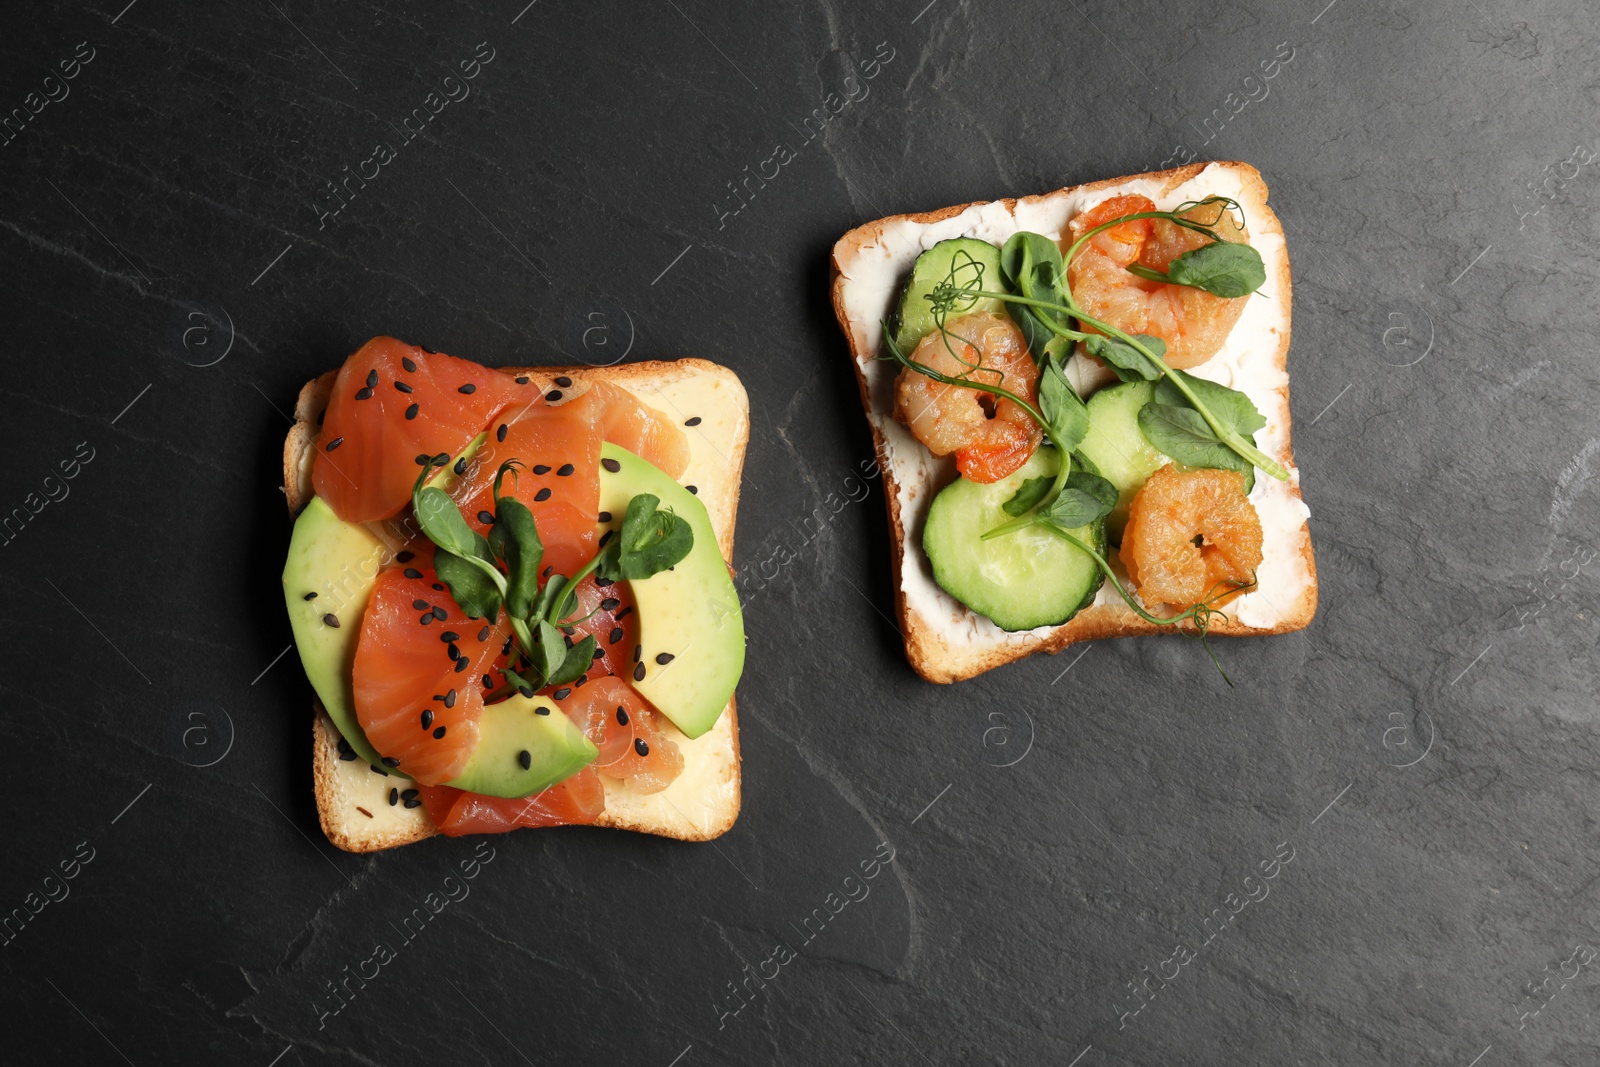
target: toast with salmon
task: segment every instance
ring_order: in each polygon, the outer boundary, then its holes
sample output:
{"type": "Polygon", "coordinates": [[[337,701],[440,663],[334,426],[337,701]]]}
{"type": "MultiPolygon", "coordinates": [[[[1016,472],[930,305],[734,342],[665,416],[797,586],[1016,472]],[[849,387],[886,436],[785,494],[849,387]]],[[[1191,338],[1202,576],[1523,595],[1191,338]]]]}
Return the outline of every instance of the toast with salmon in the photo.
{"type": "MultiPolygon", "coordinates": [[[[1259,561],[1223,595],[1215,596],[1199,619],[1209,636],[1284,634],[1308,626],[1317,604],[1317,580],[1305,507],[1291,449],[1287,358],[1290,340],[1291,278],[1283,227],[1267,203],[1267,185],[1249,164],[1222,161],[1097,182],[1040,195],[892,216],[851,229],[833,247],[831,293],[836,316],[845,335],[881,469],[890,526],[895,604],[909,662],[922,677],[940,684],[962,680],[1041,650],[1055,653],[1077,641],[1196,630],[1195,618],[1169,625],[1148,621],[1113,590],[1111,578],[1139,593],[1117,549],[1101,543],[1109,575],[1083,562],[1086,595],[1053,616],[1018,612],[1005,628],[945,590],[928,551],[930,513],[945,489],[958,481],[1018,488],[1026,475],[1058,471],[1058,462],[1017,470],[1039,443],[1040,434],[1015,405],[1017,448],[936,456],[912,428],[923,409],[909,410],[901,377],[920,334],[906,323],[930,304],[968,310],[985,304],[968,293],[994,289],[1015,267],[1001,262],[1002,248],[1023,231],[1067,252],[1063,277],[1078,269],[1074,256],[1100,247],[1073,243],[1074,238],[1145,240],[1117,232],[1164,224],[1143,220],[1156,213],[1194,212],[1195,203],[1219,204],[1217,217],[1235,210],[1248,225],[1248,236],[1227,238],[1254,248],[1264,281],[1244,298],[1214,355],[1175,375],[1194,388],[1213,383],[1253,404],[1263,425],[1253,435],[1263,468],[1276,465],[1279,477],[1256,472],[1247,498],[1260,526],[1259,561]],[[955,267],[937,281],[980,278],[966,289],[907,286],[915,265],[934,246],[956,250],[955,267]],[[1111,218],[1092,232],[1082,220],[1111,218]],[[1126,208],[1094,214],[1114,200],[1126,208]],[[1041,618],[1066,618],[1055,624],[1031,625],[1041,618]],[[998,457],[1000,471],[983,468],[998,457]]],[[[1144,374],[1150,383],[1085,354],[1095,332],[1062,311],[1060,320],[1078,340],[1058,365],[1080,404],[1110,385],[1128,391],[1168,387],[1159,370],[1144,374]]],[[[1147,268],[1141,258],[1111,283],[1155,290],[1170,276],[1147,268]]],[[[994,302],[989,318],[975,324],[1003,340],[1017,303],[994,302]]],[[[985,398],[990,444],[1002,428],[1010,400],[985,398]]],[[[1017,390],[1041,378],[1025,350],[1017,390]]],[[[1038,553],[1054,552],[1049,535],[1039,534],[1038,553]]],[[[937,346],[915,352],[956,352],[935,334],[937,346]]],[[[1197,559],[1211,545],[1195,530],[1197,559]]],[[[988,606],[993,616],[1008,617],[1009,604],[988,606]]],[[[1074,452],[1075,468],[1101,474],[1074,452]]],[[[1177,463],[1157,482],[1164,484],[1184,469],[1177,463]]],[[[1150,325],[1139,334],[1160,335],[1153,312],[1150,325]]],[[[1084,526],[1080,543],[1105,526],[1084,526]]],[[[1020,490],[1006,503],[1025,509],[1020,490]]],[[[979,341],[956,340],[976,355],[979,341]]],[[[1167,338],[1169,356],[1180,347],[1167,338]]]]}
{"type": "MultiPolygon", "coordinates": [[[[748,402],[741,383],[732,371],[701,359],[604,367],[542,367],[505,370],[537,396],[579,395],[602,386],[620,391],[684,430],[689,452],[679,479],[703,505],[722,569],[730,561],[743,460],[748,436],[748,402]]],[[[672,732],[683,767],[665,788],[646,792],[621,779],[590,775],[604,790],[604,809],[591,824],[691,841],[709,840],[729,830],[738,815],[741,791],[740,752],[735,704],[731,695],[715,723],[693,738],[672,732]]],[[[322,828],[331,842],[345,851],[365,853],[417,842],[439,832],[429,806],[417,800],[412,784],[355,754],[319,699],[312,724],[313,783],[322,828]]],[[[328,372],[302,388],[284,448],[283,486],[290,515],[300,515],[316,495],[316,458],[334,442],[324,442],[323,426],[338,372],[328,372]]],[[[427,711],[422,724],[442,734],[427,711]]]]}

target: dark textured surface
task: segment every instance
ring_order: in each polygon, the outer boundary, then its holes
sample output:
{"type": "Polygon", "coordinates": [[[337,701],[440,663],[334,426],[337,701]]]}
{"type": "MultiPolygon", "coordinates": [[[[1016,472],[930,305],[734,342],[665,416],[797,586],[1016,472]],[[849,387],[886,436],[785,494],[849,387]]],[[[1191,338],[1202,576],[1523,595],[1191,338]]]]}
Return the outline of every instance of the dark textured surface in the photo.
{"type": "Polygon", "coordinates": [[[0,40],[0,115],[62,91],[0,149],[6,449],[0,509],[49,503],[0,547],[7,832],[0,910],[48,902],[0,948],[0,1035],[7,1063],[917,1063],[1571,1065],[1595,1063],[1600,999],[1595,698],[1600,444],[1595,363],[1597,30],[1586,4],[1223,3],[569,3],[371,6],[286,0],[226,5],[33,6],[0,40]],[[292,656],[276,578],[288,536],[276,463],[296,389],[379,331],[493,364],[703,356],[734,366],[750,388],[753,425],[737,548],[752,654],[740,695],[747,804],[729,836],[699,847],[589,829],[494,838],[492,862],[409,943],[395,929],[474,849],[445,839],[363,859],[335,852],[317,832],[307,763],[309,690],[292,656]],[[825,293],[831,240],[869,218],[1125,174],[1193,157],[1248,159],[1266,175],[1296,264],[1292,408],[1322,581],[1321,613],[1306,634],[1220,645],[1238,689],[1227,690],[1195,644],[1168,640],[1101,642],[939,689],[910,674],[892,626],[881,496],[831,511],[828,494],[857,495],[869,441],[825,293]],[[413,141],[399,125],[482,41],[494,56],[413,141]],[[396,955],[337,1015],[327,991],[383,941],[396,955]],[[395,154],[336,217],[327,187],[381,145],[395,154]],[[793,155],[742,210],[729,185],[765,167],[781,143],[793,155]],[[43,80],[83,42],[94,57],[66,84],[43,80]],[[803,121],[832,94],[837,114],[809,141],[803,121]],[[803,919],[858,894],[808,942],[803,919]],[[870,881],[845,882],[875,851],[894,858],[870,881]]]}

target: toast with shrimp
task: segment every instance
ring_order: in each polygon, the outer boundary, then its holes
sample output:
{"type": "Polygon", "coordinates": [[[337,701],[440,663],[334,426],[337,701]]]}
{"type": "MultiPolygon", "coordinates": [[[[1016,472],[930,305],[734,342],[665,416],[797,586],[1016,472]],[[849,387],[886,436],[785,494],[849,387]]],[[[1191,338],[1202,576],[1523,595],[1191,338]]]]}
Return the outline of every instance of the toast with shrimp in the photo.
{"type": "Polygon", "coordinates": [[[1280,634],[1306,627],[1316,611],[1317,581],[1307,518],[1291,449],[1287,358],[1290,340],[1291,278],[1285,238],[1261,175],[1247,163],[1217,162],[1097,182],[1039,195],[894,216],[851,229],[832,248],[832,303],[848,344],[883,478],[893,549],[894,597],[909,662],[926,680],[960,681],[1038,651],[1057,652],[1081,640],[1175,632],[1233,636],[1280,634]],[[1189,450],[1152,448],[1145,419],[1189,406],[1185,426],[1211,441],[1215,460],[1195,460],[1189,450]],[[1250,258],[1257,273],[1246,296],[1178,259],[1204,244],[1249,246],[1203,250],[1207,264],[1250,258]],[[1030,318],[1021,299],[1040,263],[1054,258],[1058,299],[1030,318]],[[1065,513],[1092,521],[1066,532],[1028,518],[1047,487],[1065,513]],[[1091,449],[1103,410],[1128,433],[1110,448],[1091,449]],[[949,555],[1009,541],[1008,556],[952,562],[949,555]],[[1064,503],[1079,476],[1101,503],[1088,511],[1064,503]],[[977,571],[1005,567],[1018,581],[1009,594],[977,571]],[[1050,444],[1070,436],[1070,477],[1050,444]],[[1054,608],[1036,589],[1067,581],[1083,583],[1058,591],[1054,608]],[[1053,372],[1074,394],[1042,395],[1053,372]],[[1237,425],[1211,411],[1225,403],[1240,412],[1237,425]],[[1094,418],[1074,429],[1070,411],[1086,408],[1094,418]]]}
{"type": "MultiPolygon", "coordinates": [[[[726,570],[731,554],[742,467],[748,434],[748,402],[741,383],[732,371],[700,359],[609,366],[505,369],[536,397],[578,397],[595,388],[619,390],[676,426],[686,426],[687,458],[678,479],[703,505],[715,543],[716,569],[726,570]]],[[[693,738],[671,730],[683,767],[665,788],[637,786],[633,780],[590,774],[590,780],[604,789],[603,811],[595,818],[574,821],[691,841],[709,840],[729,830],[738,815],[741,793],[740,751],[734,699],[729,695],[715,723],[693,738]]],[[[399,804],[402,787],[416,784],[391,775],[370,758],[358,758],[319,699],[312,727],[313,782],[320,821],[328,840],[345,851],[364,853],[409,844],[440,833],[427,807],[410,790],[399,804]]],[[[314,462],[325,449],[323,426],[338,372],[330,371],[302,388],[284,448],[284,489],[290,513],[297,516],[314,500],[314,462]]],[[[424,712],[424,733],[432,724],[432,711],[424,712]]],[[[327,592],[311,605],[328,603],[327,592]]],[[[506,442],[506,428],[501,425],[499,441],[506,442]]],[[[407,713],[415,732],[415,711],[407,713]]],[[[580,597],[580,609],[593,607],[580,597]]]]}

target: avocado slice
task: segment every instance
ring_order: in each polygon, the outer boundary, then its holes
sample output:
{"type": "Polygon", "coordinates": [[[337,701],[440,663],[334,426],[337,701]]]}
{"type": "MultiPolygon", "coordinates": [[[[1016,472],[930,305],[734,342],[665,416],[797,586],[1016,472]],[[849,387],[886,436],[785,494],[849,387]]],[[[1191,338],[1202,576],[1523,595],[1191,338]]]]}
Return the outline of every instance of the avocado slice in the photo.
{"type": "Polygon", "coordinates": [[[724,709],[741,676],[745,655],[745,639],[740,602],[703,503],[654,465],[617,445],[604,443],[601,451],[600,509],[614,516],[612,526],[619,527],[630,500],[638,493],[651,493],[693,528],[694,543],[689,555],[672,569],[629,583],[638,610],[642,653],[632,680],[636,689],[691,739],[710,731],[724,709]]]}
{"type": "Polygon", "coordinates": [[[479,741],[468,764],[458,776],[445,784],[484,795],[512,798],[528,796],[568,778],[594,760],[599,751],[566,715],[547,699],[515,695],[506,700],[483,708],[479,719],[479,741]],[[525,768],[522,763],[524,753],[530,764],[525,768]]]}
{"type": "MultiPolygon", "coordinates": [[[[368,743],[355,714],[352,679],[353,661],[364,615],[374,582],[389,554],[386,546],[362,526],[341,521],[323,499],[314,496],[296,521],[283,574],[283,586],[294,639],[307,676],[336,727],[359,756],[375,766],[381,766],[381,755],[368,743]]],[[[404,777],[398,770],[388,772],[404,777]]]]}

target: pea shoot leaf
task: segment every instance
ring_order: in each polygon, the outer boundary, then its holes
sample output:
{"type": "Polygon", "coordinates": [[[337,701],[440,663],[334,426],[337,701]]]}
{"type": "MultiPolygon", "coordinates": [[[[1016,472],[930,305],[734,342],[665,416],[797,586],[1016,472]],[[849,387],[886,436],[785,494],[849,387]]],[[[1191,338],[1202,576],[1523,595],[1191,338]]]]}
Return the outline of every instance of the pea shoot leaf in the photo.
{"type": "MultiPolygon", "coordinates": [[[[1063,301],[1065,274],[1061,252],[1055,242],[1037,233],[1022,231],[1013,235],[1001,248],[1001,273],[1010,290],[1029,299],[1058,304],[1063,301]]],[[[1041,363],[1054,351],[1064,351],[1055,341],[1071,342],[1058,336],[1042,317],[1050,312],[1009,301],[1006,308],[1023,333],[1030,351],[1041,363]]]]}
{"type": "MultiPolygon", "coordinates": [[[[1221,440],[1201,415],[1191,407],[1179,406],[1153,401],[1141,408],[1138,414],[1138,423],[1142,432],[1151,445],[1178,463],[1192,467],[1203,467],[1238,471],[1244,476],[1246,492],[1254,486],[1254,465],[1221,440]]],[[[1253,445],[1254,438],[1246,435],[1253,445]]]]}
{"type": "Polygon", "coordinates": [[[1167,275],[1172,283],[1199,288],[1220,297],[1231,298],[1245,296],[1258,290],[1267,280],[1261,255],[1251,246],[1245,243],[1217,241],[1205,245],[1176,257],[1169,265],[1167,275]]]}
{"type": "Polygon", "coordinates": [[[688,522],[667,509],[659,508],[659,497],[643,492],[630,500],[619,534],[608,547],[599,567],[601,575],[613,579],[642,580],[675,565],[687,556],[693,545],[693,531],[688,522]]]}
{"type": "Polygon", "coordinates": [[[483,618],[493,620],[497,615],[502,599],[497,583],[476,562],[441,547],[435,552],[434,569],[440,581],[448,587],[454,600],[471,619],[483,618]]]}
{"type": "Polygon", "coordinates": [[[487,539],[489,547],[507,566],[508,577],[505,601],[508,612],[519,619],[529,617],[539,593],[539,570],[543,554],[543,548],[532,512],[513,496],[497,497],[495,522],[487,539]]]}
{"type": "Polygon", "coordinates": [[[592,664],[597,643],[594,635],[589,635],[566,651],[564,659],[554,671],[546,676],[546,685],[557,686],[565,685],[575,681],[586,673],[592,664]]]}
{"type": "Polygon", "coordinates": [[[1058,359],[1053,356],[1044,361],[1038,386],[1039,405],[1046,422],[1052,443],[1065,455],[1070,454],[1083,441],[1089,429],[1090,422],[1087,406],[1067,380],[1058,359]]]}
{"type": "MultiPolygon", "coordinates": [[[[1264,428],[1267,422],[1246,394],[1211,381],[1173,369],[1170,374],[1181,379],[1217,419],[1247,437],[1264,428]]],[[[1164,379],[1156,385],[1154,400],[1159,403],[1181,407],[1194,407],[1171,380],[1164,379]]]]}
{"type": "Polygon", "coordinates": [[[1104,477],[1081,470],[1074,470],[1069,474],[1066,485],[1044,513],[1043,518],[1063,530],[1071,530],[1097,522],[1111,512],[1118,500],[1118,489],[1104,477]]]}
{"type": "Polygon", "coordinates": [[[1005,513],[1014,517],[1020,516],[1036,507],[1047,495],[1054,481],[1052,476],[1041,476],[1025,480],[1014,495],[1001,506],[1005,513]]]}
{"type": "MultiPolygon", "coordinates": [[[[1088,354],[1100,360],[1116,373],[1121,381],[1152,381],[1162,377],[1162,371],[1153,365],[1136,349],[1122,340],[1100,335],[1091,335],[1084,342],[1088,354]]],[[[1160,338],[1148,335],[1133,335],[1158,358],[1164,356],[1166,345],[1160,338]]]]}
{"type": "Polygon", "coordinates": [[[435,545],[459,556],[475,556],[487,560],[492,559],[485,544],[480,552],[478,543],[484,540],[472,530],[449,495],[437,487],[425,487],[417,490],[413,496],[414,510],[417,520],[423,531],[435,545]]]}

